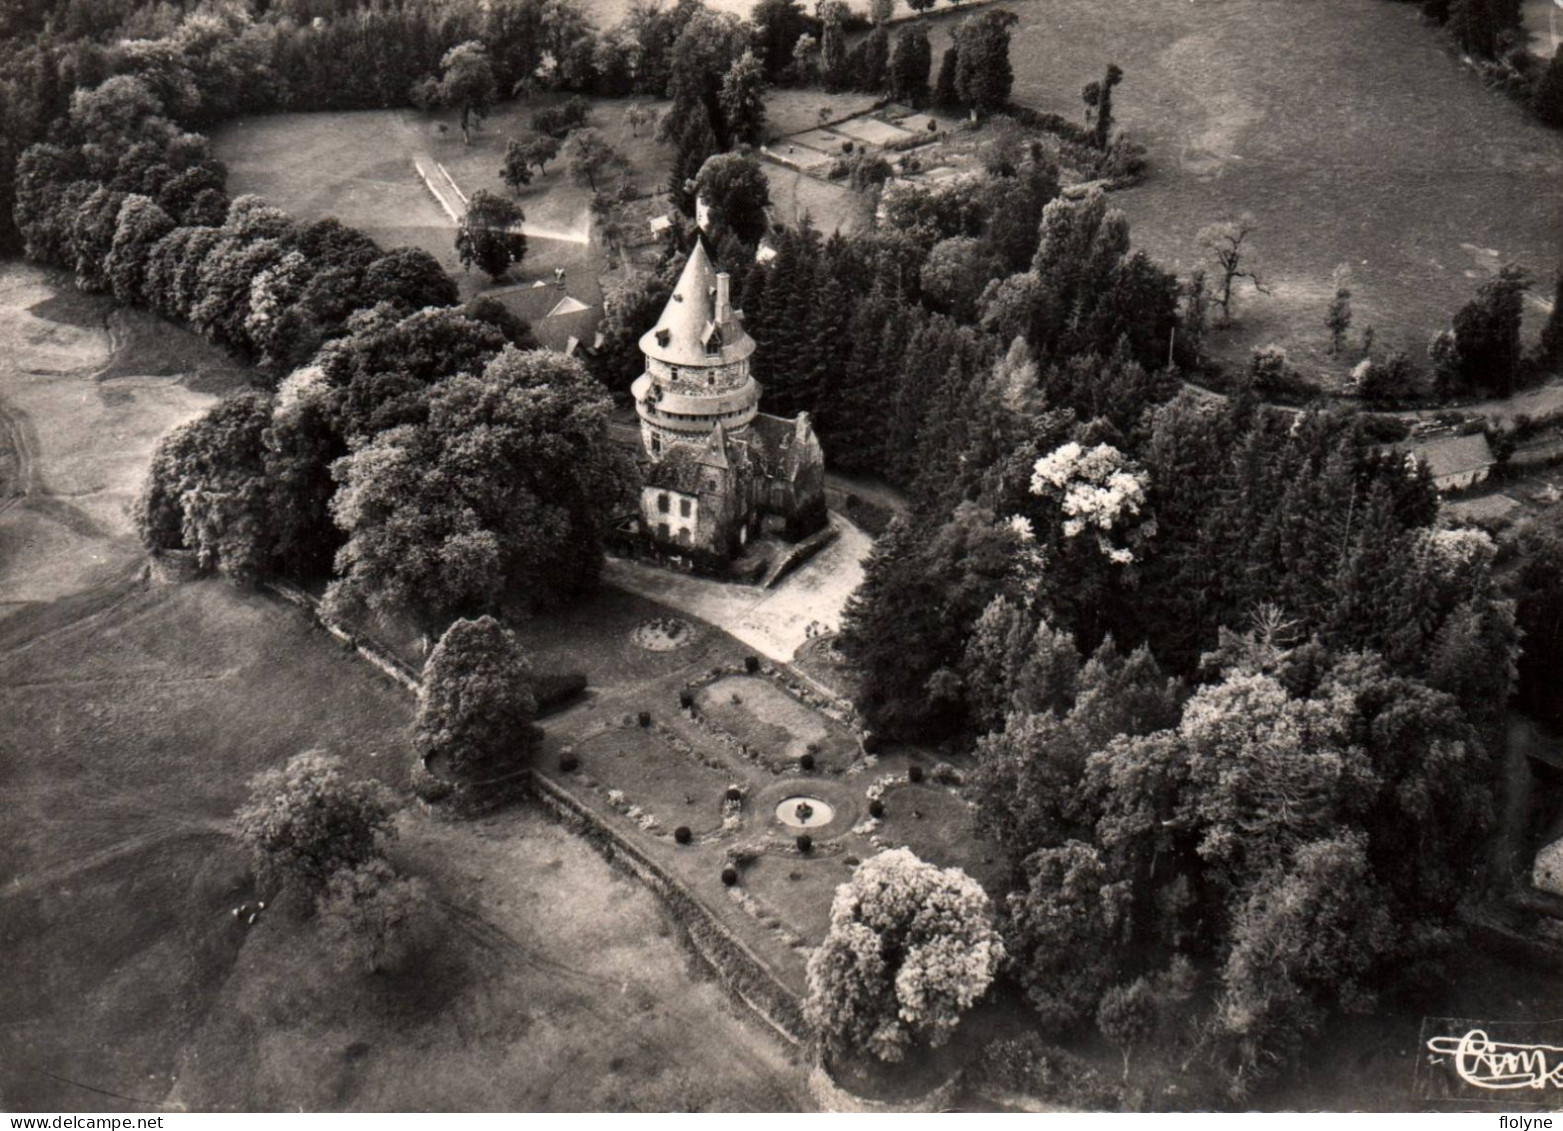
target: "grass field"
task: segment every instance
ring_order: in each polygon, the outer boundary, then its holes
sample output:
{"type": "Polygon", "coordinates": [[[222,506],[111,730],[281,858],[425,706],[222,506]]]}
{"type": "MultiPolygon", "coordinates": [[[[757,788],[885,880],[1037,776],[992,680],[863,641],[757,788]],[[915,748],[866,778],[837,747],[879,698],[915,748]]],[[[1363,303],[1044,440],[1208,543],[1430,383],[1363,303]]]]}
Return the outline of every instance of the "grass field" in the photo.
{"type": "MultiPolygon", "coordinates": [[[[532,324],[545,344],[562,348],[569,333],[588,338],[601,304],[600,276],[607,266],[602,247],[592,240],[587,191],[570,179],[562,162],[554,162],[515,198],[527,215],[528,255],[498,286],[480,271],[463,269],[454,249],[455,223],[420,177],[417,165],[436,177],[435,164],[443,165],[466,196],[482,188],[512,197],[498,177],[507,138],[532,136],[527,122],[536,110],[564,99],[546,95],[500,106],[476,134],[472,146],[464,145],[452,114],[422,115],[410,110],[268,115],[229,122],[213,134],[214,149],[229,167],[229,189],[233,194],[256,193],[304,221],[333,217],[362,230],[386,247],[413,245],[432,253],[459,283],[464,298],[490,291],[532,324]],[[555,270],[564,271],[566,293],[591,307],[594,314],[573,316],[568,326],[555,327],[545,316],[563,294],[554,286],[533,290],[533,281],[555,282],[555,270]]],[[[666,148],[653,142],[644,130],[637,140],[622,120],[624,103],[606,103],[591,121],[631,161],[641,190],[661,190],[669,159],[666,148]]]]}
{"type": "MultiPolygon", "coordinates": [[[[1379,348],[1402,346],[1421,358],[1429,337],[1500,263],[1514,261],[1549,279],[1563,255],[1563,136],[1532,121],[1519,106],[1487,90],[1450,55],[1436,31],[1421,24],[1415,5],[1366,0],[1200,0],[1022,0],[1006,5],[1020,17],[1012,39],[1015,100],[1079,120],[1083,111],[1079,90],[1115,61],[1127,75],[1115,94],[1115,118],[1148,149],[1153,167],[1145,184],[1114,196],[1131,221],[1135,245],[1184,275],[1201,264],[1195,236],[1204,225],[1248,211],[1258,220],[1254,258],[1275,297],[1244,294],[1239,324],[1213,342],[1224,356],[1243,356],[1252,345],[1280,342],[1304,368],[1340,372],[1324,352],[1328,336],[1323,324],[1334,266],[1349,262],[1355,277],[1355,331],[1374,325],[1379,348]]],[[[945,17],[934,40],[936,59],[955,21],[945,17]]],[[[1539,307],[1531,306],[1531,333],[1539,329],[1539,307]]]]}
{"type": "Polygon", "coordinates": [[[475,823],[446,825],[406,813],[393,857],[437,892],[435,948],[413,970],[377,976],[335,970],[311,926],[276,905],[247,928],[229,912],[254,893],[228,821],[252,774],[309,747],[342,755],[353,773],[404,785],[411,700],[287,606],[217,581],[150,587],[137,577],[142,560],[124,510],[158,434],[211,403],[208,389],[233,380],[231,367],[180,330],[130,319],[74,292],[61,276],[0,264],[0,462],[7,492],[0,522],[6,604],[0,624],[0,906],[0,1093],[8,1110],[349,1109],[792,1109],[804,1102],[800,1069],[693,970],[655,899],[530,808],[475,823]]]}

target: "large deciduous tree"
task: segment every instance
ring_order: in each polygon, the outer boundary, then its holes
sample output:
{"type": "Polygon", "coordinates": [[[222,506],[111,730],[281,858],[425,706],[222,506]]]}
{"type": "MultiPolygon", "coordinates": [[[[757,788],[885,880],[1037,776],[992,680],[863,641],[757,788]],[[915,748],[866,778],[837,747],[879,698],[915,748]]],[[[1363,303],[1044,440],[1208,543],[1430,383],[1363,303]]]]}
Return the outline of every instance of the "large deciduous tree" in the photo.
{"type": "Polygon", "coordinates": [[[942,869],[924,862],[905,848],[884,852],[860,865],[850,882],[837,888],[827,937],[809,960],[806,1015],[828,1048],[837,1056],[872,1056],[887,1062],[899,1061],[916,1046],[936,1047],[949,1041],[964,1012],[983,996],[997,971],[1005,950],[993,926],[989,899],[980,886],[960,869],[942,869]]]}
{"type": "Polygon", "coordinates": [[[345,607],[404,610],[425,625],[495,608],[507,594],[536,605],[556,600],[593,583],[602,562],[602,525],[622,495],[626,472],[623,453],[607,438],[608,396],[578,361],[549,352],[506,349],[479,375],[461,374],[444,381],[427,394],[427,419],[378,433],[333,468],[341,486],[331,508],[348,539],[336,559],[339,576],[329,599],[345,607]]]}
{"type": "Polygon", "coordinates": [[[394,836],[394,800],[379,782],[349,780],[341,760],[316,750],[295,755],[283,767],[265,771],[250,781],[248,802],[235,816],[239,839],[246,847],[264,886],[296,884],[311,896],[319,894],[337,871],[355,869],[377,857],[379,840],[394,836]]]}
{"type": "Polygon", "coordinates": [[[486,118],[497,96],[497,88],[492,64],[486,48],[479,40],[458,44],[445,53],[441,61],[441,76],[438,88],[439,101],[460,111],[460,126],[465,141],[470,145],[472,128],[486,118]]]}
{"type": "Polygon", "coordinates": [[[1504,265],[1496,276],[1483,283],[1476,296],[1456,313],[1452,325],[1457,363],[1457,385],[1439,390],[1446,395],[1477,391],[1505,397],[1514,391],[1523,359],[1521,328],[1525,296],[1532,284],[1532,278],[1524,269],[1513,265],[1504,265]]]}
{"type": "Polygon", "coordinates": [[[415,741],[425,757],[438,757],[459,781],[478,782],[498,778],[523,766],[533,741],[531,723],[537,712],[530,662],[512,631],[489,615],[472,620],[460,619],[449,625],[425,663],[415,725],[415,741]]]}
{"type": "Polygon", "coordinates": [[[1269,291],[1262,281],[1253,262],[1254,254],[1250,240],[1258,225],[1251,216],[1245,215],[1239,219],[1225,221],[1203,228],[1196,237],[1201,251],[1216,264],[1216,292],[1210,301],[1220,309],[1222,324],[1231,324],[1236,308],[1236,289],[1241,280],[1247,280],[1257,293],[1269,295],[1269,291]]]}
{"type": "Polygon", "coordinates": [[[809,30],[811,22],[799,0],[759,0],[752,9],[750,19],[755,29],[755,47],[763,63],[767,77],[773,80],[780,79],[793,61],[792,53],[799,38],[809,30]]]}
{"type": "Polygon", "coordinates": [[[385,859],[374,858],[351,868],[344,868],[333,873],[315,903],[322,935],[341,968],[361,968],[372,975],[401,966],[432,935],[431,902],[427,884],[419,878],[399,876],[385,859]]]}
{"type": "Polygon", "coordinates": [[[766,210],[770,203],[769,182],[757,160],[747,152],[714,155],[705,161],[695,179],[696,196],[706,204],[709,211],[708,235],[717,242],[722,232],[730,232],[750,248],[757,245],[766,232],[768,224],[766,210]]]}
{"type": "Polygon", "coordinates": [[[746,49],[731,65],[724,74],[718,100],[733,141],[757,145],[763,140],[766,84],[764,67],[752,50],[746,49]]]}
{"type": "Polygon", "coordinates": [[[916,106],[924,105],[928,97],[932,57],[932,51],[926,28],[921,20],[900,29],[895,37],[888,72],[892,97],[916,106]]]}
{"type": "Polygon", "coordinates": [[[1010,30],[1018,21],[1018,17],[1007,11],[993,9],[967,17],[954,32],[956,56],[954,80],[956,97],[964,105],[983,112],[999,110],[1008,104],[1013,80],[1013,72],[1009,56],[1010,30]]]}
{"type": "Polygon", "coordinates": [[[431,254],[420,248],[402,247],[392,249],[368,265],[364,272],[363,287],[367,308],[379,302],[387,302],[407,313],[430,307],[454,306],[459,297],[459,291],[455,283],[431,254]]]}
{"type": "Polygon", "coordinates": [[[271,397],[260,391],[243,391],[224,399],[203,416],[164,435],[155,450],[145,486],[135,503],[134,516],[144,545],[151,551],[192,550],[201,570],[215,570],[237,582],[252,583],[269,568],[272,549],[271,496],[266,476],[264,436],[271,419],[271,397]]]}
{"type": "Polygon", "coordinates": [[[520,262],[527,250],[526,237],[520,226],[525,218],[522,208],[514,202],[485,190],[477,190],[471,196],[457,233],[455,246],[464,268],[476,265],[496,281],[504,277],[513,263],[520,262]]]}
{"type": "Polygon", "coordinates": [[[624,167],[626,163],[622,155],[610,145],[602,132],[589,126],[570,131],[559,153],[572,178],[595,194],[599,189],[599,182],[615,169],[624,167]]]}

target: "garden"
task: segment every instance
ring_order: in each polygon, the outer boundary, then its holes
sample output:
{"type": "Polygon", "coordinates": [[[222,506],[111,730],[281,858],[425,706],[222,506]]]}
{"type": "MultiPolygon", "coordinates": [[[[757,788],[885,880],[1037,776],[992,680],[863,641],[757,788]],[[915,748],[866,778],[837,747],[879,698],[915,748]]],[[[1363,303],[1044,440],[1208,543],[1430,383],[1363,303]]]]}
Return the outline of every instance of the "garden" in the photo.
{"type": "Polygon", "coordinates": [[[857,741],[843,727],[806,705],[764,677],[730,674],[703,686],[693,698],[698,716],[714,729],[734,739],[741,748],[773,770],[804,765],[838,773],[847,770],[858,757],[857,741]]]}

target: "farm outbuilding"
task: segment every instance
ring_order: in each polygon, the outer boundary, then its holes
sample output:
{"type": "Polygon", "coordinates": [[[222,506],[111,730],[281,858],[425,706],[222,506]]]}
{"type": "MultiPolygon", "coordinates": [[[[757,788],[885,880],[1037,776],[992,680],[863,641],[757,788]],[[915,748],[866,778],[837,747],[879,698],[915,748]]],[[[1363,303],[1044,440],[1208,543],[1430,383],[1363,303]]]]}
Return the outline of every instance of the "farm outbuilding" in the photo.
{"type": "Polygon", "coordinates": [[[1404,449],[1409,456],[1427,464],[1435,486],[1440,491],[1455,491],[1479,484],[1486,479],[1495,461],[1495,457],[1484,433],[1475,433],[1470,435],[1450,436],[1412,445],[1404,449]]]}

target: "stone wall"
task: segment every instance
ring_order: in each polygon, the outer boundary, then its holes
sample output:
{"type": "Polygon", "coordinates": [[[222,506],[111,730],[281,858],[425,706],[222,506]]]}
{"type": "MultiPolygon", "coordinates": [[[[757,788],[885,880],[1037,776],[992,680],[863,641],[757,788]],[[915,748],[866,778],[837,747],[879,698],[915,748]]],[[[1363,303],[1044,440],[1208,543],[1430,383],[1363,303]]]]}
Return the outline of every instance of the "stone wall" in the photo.
{"type": "MultiPolygon", "coordinates": [[[[750,948],[723,924],[686,886],[653,861],[563,785],[541,775],[532,775],[533,794],[548,812],[587,840],[604,858],[641,882],[667,907],[689,949],[711,969],[730,996],[750,1010],[790,1046],[801,1046],[809,1040],[800,1003],[750,948]]],[[[419,677],[410,667],[369,641],[356,637],[320,614],[318,600],[287,582],[269,582],[265,587],[283,600],[307,611],[327,632],[354,650],[399,685],[416,696],[420,687],[419,677]]]]}
{"type": "Polygon", "coordinates": [[[339,625],[323,616],[316,599],[289,583],[279,581],[265,582],[264,587],[287,602],[305,610],[334,638],[351,647],[360,655],[393,681],[416,696],[421,688],[420,674],[410,666],[368,640],[354,635],[339,625]]]}
{"type": "Polygon", "coordinates": [[[898,1100],[875,1100],[859,1096],[843,1088],[832,1076],[822,1060],[817,1060],[809,1075],[809,1089],[811,1096],[823,1112],[840,1113],[872,1113],[885,1114],[941,1112],[951,1109],[960,1085],[960,1072],[956,1073],[930,1091],[919,1096],[898,1100]]]}
{"type": "Polygon", "coordinates": [[[537,799],[555,816],[587,839],[605,859],[634,877],[661,900],[680,927],[687,945],[715,974],[728,993],[752,1011],[790,1045],[803,1046],[809,1038],[799,1002],[754,952],[725,926],[689,890],[559,784],[539,775],[534,782],[537,799]]]}

